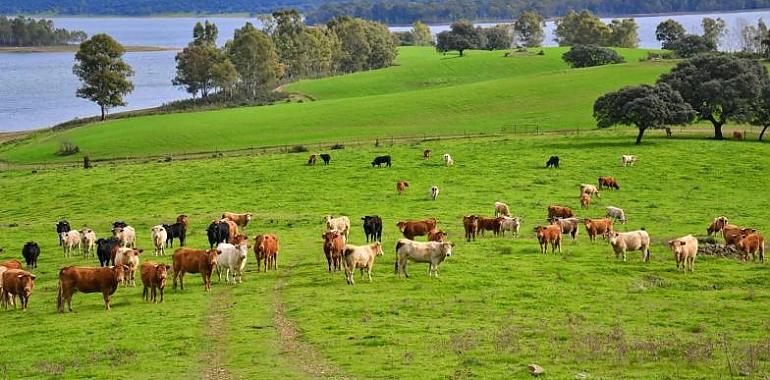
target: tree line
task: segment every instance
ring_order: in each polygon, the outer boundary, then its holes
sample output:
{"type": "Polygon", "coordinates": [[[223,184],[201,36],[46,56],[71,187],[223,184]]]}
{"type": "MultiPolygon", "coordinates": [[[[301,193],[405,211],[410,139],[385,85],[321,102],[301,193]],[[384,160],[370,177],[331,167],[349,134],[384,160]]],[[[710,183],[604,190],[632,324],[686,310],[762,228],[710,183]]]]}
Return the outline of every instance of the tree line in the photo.
{"type": "Polygon", "coordinates": [[[63,28],[56,28],[51,20],[41,19],[37,20],[21,16],[14,18],[9,18],[5,16],[0,16],[0,46],[11,46],[15,47],[26,46],[49,46],[64,45],[81,42],[87,38],[86,32],[78,31],[70,31],[63,28]]]}

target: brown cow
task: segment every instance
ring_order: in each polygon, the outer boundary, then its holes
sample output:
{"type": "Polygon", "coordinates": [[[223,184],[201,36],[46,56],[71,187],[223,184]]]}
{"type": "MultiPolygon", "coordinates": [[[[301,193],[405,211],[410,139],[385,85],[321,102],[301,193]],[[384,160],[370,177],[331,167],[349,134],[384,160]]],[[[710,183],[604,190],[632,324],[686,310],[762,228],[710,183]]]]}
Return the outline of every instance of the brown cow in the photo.
{"type": "Polygon", "coordinates": [[[234,221],[227,219],[223,219],[219,222],[222,223],[226,223],[228,226],[228,236],[226,242],[231,244],[235,244],[232,242],[234,242],[235,236],[239,234],[238,227],[238,226],[234,221]]]}
{"type": "Polygon", "coordinates": [[[586,209],[588,209],[591,202],[591,197],[590,195],[586,193],[582,193],[580,197],[580,200],[581,208],[586,209]]]}
{"type": "Polygon", "coordinates": [[[543,254],[547,254],[547,247],[550,242],[553,254],[558,247],[559,254],[561,251],[561,245],[562,235],[561,228],[557,225],[550,225],[548,226],[539,226],[535,227],[534,231],[536,232],[538,241],[540,246],[540,252],[543,254]]]}
{"type": "Polygon", "coordinates": [[[164,295],[164,291],[168,274],[168,270],[172,267],[166,264],[159,264],[152,262],[144,262],[140,269],[141,277],[143,284],[143,299],[146,301],[156,302],[157,294],[157,290],[159,290],[161,304],[163,301],[164,295]]]}
{"type": "Polygon", "coordinates": [[[728,217],[724,216],[720,216],[718,217],[713,219],[712,223],[707,227],[707,233],[710,237],[714,233],[722,231],[725,227],[729,225],[728,217]]]}
{"type": "Polygon", "coordinates": [[[548,219],[559,218],[570,218],[575,216],[571,208],[567,207],[560,206],[554,205],[550,205],[548,208],[548,219]]]}
{"type": "Polygon", "coordinates": [[[179,278],[180,286],[182,290],[184,289],[183,280],[185,273],[201,273],[205,291],[211,290],[211,277],[213,270],[216,266],[218,256],[221,252],[217,249],[203,250],[199,250],[187,248],[178,248],[173,255],[173,270],[174,274],[173,283],[173,289],[176,290],[177,284],[177,278],[179,278]]]}
{"type": "Polygon", "coordinates": [[[1,275],[3,276],[2,283],[2,293],[0,296],[6,309],[8,308],[8,304],[13,304],[14,310],[16,307],[16,296],[18,296],[21,302],[22,311],[27,309],[30,296],[34,287],[34,281],[36,276],[26,271],[19,269],[8,269],[1,275]]]}
{"type": "Polygon", "coordinates": [[[737,245],[743,238],[743,237],[752,233],[756,232],[756,230],[752,228],[742,228],[737,226],[731,225],[727,225],[722,231],[726,246],[727,245],[737,245]]]}
{"type": "Polygon", "coordinates": [[[598,178],[599,189],[609,189],[613,188],[615,189],[619,189],[619,186],[617,182],[614,177],[608,176],[603,176],[598,178]]]}
{"type": "Polygon", "coordinates": [[[503,218],[500,217],[494,218],[477,217],[477,222],[478,224],[477,228],[477,232],[484,236],[484,232],[488,230],[493,232],[494,235],[498,235],[500,232],[500,228],[503,218]]]}
{"type": "Polygon", "coordinates": [[[8,260],[10,261],[0,262],[0,266],[6,267],[8,269],[21,269],[22,267],[22,263],[18,260],[8,260]]]}
{"type": "Polygon", "coordinates": [[[738,140],[743,140],[744,138],[744,134],[738,131],[734,131],[733,134],[733,139],[738,140]]]}
{"type": "Polygon", "coordinates": [[[752,261],[756,259],[757,252],[762,263],[765,259],[765,244],[763,236],[758,233],[749,233],[742,235],[741,241],[738,241],[736,245],[741,251],[741,259],[745,262],[750,254],[752,257],[752,261]]]}
{"type": "Polygon", "coordinates": [[[185,232],[186,230],[187,232],[189,225],[189,218],[188,216],[184,214],[181,214],[177,216],[176,221],[178,223],[180,223],[184,225],[185,232]]]}
{"type": "Polygon", "coordinates": [[[428,232],[428,241],[441,242],[445,241],[447,236],[446,231],[433,229],[432,230],[428,232]]]}
{"type": "Polygon", "coordinates": [[[613,220],[606,218],[602,219],[585,219],[584,222],[585,228],[588,234],[591,241],[596,241],[596,236],[600,235],[606,239],[607,235],[612,231],[613,227],[613,220]]]}
{"type": "Polygon", "coordinates": [[[425,236],[431,230],[436,228],[437,223],[435,218],[428,219],[419,221],[398,221],[397,226],[402,233],[405,238],[412,240],[417,236],[425,236]]]}
{"type": "Polygon", "coordinates": [[[124,281],[125,266],[119,264],[119,266],[94,268],[92,267],[80,267],[70,266],[62,268],[59,273],[59,286],[57,298],[57,310],[64,313],[64,306],[67,305],[70,312],[72,311],[71,303],[74,292],[79,291],[86,293],[102,292],[106,310],[110,310],[110,298],[116,291],[119,283],[124,281]]]}
{"type": "Polygon", "coordinates": [[[257,268],[259,273],[260,269],[261,261],[264,260],[264,271],[266,272],[270,269],[277,269],[277,256],[279,252],[279,242],[277,236],[274,234],[263,234],[255,237],[255,241],[254,250],[257,262],[257,268]]]}
{"type": "Polygon", "coordinates": [[[432,151],[429,149],[425,149],[423,152],[423,159],[426,160],[430,158],[432,151]]]}
{"type": "MultiPolygon", "coordinates": [[[[234,222],[237,226],[241,227],[246,228],[248,224],[252,218],[252,213],[241,213],[225,212],[221,215],[223,220],[228,220],[234,222]]],[[[237,234],[237,227],[236,232],[237,234]]]]}
{"type": "MultiPolygon", "coordinates": [[[[321,236],[324,240],[323,248],[327,261],[328,271],[332,273],[332,265],[335,272],[341,269],[341,259],[345,245],[345,240],[339,232],[333,231],[327,231],[321,236]]],[[[255,253],[259,259],[259,253],[255,244],[255,253]]],[[[259,263],[258,265],[258,271],[259,269],[259,263]]]]}
{"type": "Polygon", "coordinates": [[[398,181],[396,185],[396,188],[399,195],[402,195],[409,186],[409,183],[405,181],[398,181]]]}
{"type": "Polygon", "coordinates": [[[317,155],[315,154],[311,154],[308,159],[307,164],[310,165],[315,165],[317,160],[317,155]]]}
{"type": "Polygon", "coordinates": [[[475,241],[477,229],[478,229],[478,220],[477,216],[473,215],[463,216],[463,223],[465,231],[465,236],[468,242],[470,242],[472,238],[475,241]]]}

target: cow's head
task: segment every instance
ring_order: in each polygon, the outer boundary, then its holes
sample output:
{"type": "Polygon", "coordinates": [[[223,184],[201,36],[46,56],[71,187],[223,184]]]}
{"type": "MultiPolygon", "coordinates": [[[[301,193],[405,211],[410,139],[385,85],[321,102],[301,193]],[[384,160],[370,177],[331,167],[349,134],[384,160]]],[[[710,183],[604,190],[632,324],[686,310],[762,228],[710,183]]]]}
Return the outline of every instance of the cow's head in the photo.
{"type": "Polygon", "coordinates": [[[168,276],[168,272],[171,268],[172,267],[166,264],[159,264],[155,266],[156,272],[156,280],[157,278],[159,284],[163,284],[168,276]]]}
{"type": "Polygon", "coordinates": [[[330,230],[321,235],[325,242],[329,242],[334,240],[340,236],[339,232],[335,230],[330,230]]]}
{"type": "Polygon", "coordinates": [[[212,268],[216,266],[218,257],[222,252],[218,249],[212,249],[206,252],[206,259],[209,266],[212,268]]]}
{"type": "Polygon", "coordinates": [[[30,296],[34,287],[34,281],[36,278],[36,276],[32,274],[27,272],[23,272],[16,275],[17,280],[22,286],[22,292],[25,298],[30,296]]]}
{"type": "Polygon", "coordinates": [[[371,246],[376,255],[376,256],[380,256],[384,255],[384,252],[382,248],[382,244],[380,242],[376,242],[371,246]]]}
{"type": "Polygon", "coordinates": [[[113,267],[112,266],[113,275],[115,279],[118,283],[124,282],[125,278],[125,272],[129,269],[128,266],[124,265],[117,265],[113,267]]]}
{"type": "Polygon", "coordinates": [[[455,244],[451,242],[447,241],[445,241],[441,243],[442,251],[446,257],[447,257],[451,256],[452,252],[452,250],[455,244]]]}
{"type": "Polygon", "coordinates": [[[403,221],[399,221],[397,224],[398,229],[403,233],[407,225],[407,223],[403,221]]]}
{"type": "Polygon", "coordinates": [[[612,231],[608,231],[605,236],[607,237],[611,245],[616,245],[620,239],[620,235],[618,232],[612,231]]]}

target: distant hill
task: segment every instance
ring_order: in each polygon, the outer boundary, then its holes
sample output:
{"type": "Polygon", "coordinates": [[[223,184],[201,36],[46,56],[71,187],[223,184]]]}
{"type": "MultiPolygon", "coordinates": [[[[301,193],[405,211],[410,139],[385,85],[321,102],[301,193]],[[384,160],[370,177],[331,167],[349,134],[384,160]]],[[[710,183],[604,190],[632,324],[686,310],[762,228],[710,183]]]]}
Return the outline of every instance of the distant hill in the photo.
{"type": "Polygon", "coordinates": [[[516,18],[523,10],[534,10],[548,17],[560,16],[571,10],[587,9],[596,14],[607,16],[613,15],[744,10],[770,8],[770,0],[644,0],[638,1],[616,0],[543,0],[539,1],[523,0],[409,0],[268,0],[264,1],[246,0],[2,0],[0,4],[0,14],[100,15],[143,16],[171,14],[219,14],[232,13],[265,14],[281,8],[297,8],[306,15],[308,23],[323,23],[336,16],[344,14],[380,21],[389,24],[408,24],[416,20],[431,22],[446,22],[463,18],[474,20],[508,20],[516,18]]]}

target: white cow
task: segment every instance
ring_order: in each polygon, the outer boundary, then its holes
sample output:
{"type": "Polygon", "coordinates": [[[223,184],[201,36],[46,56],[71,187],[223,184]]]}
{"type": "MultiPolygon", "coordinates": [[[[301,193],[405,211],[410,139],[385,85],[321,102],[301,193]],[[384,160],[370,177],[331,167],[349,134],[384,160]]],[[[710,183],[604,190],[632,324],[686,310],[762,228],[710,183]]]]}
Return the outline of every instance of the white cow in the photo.
{"type": "Polygon", "coordinates": [[[518,237],[521,224],[521,217],[515,217],[503,216],[500,225],[500,233],[504,236],[505,231],[511,231],[514,237],[518,237]]]}
{"type": "Polygon", "coordinates": [[[621,222],[621,224],[625,224],[627,220],[625,216],[625,214],[623,210],[617,207],[612,206],[608,206],[607,208],[606,206],[606,217],[612,218],[613,220],[617,220],[621,222]]]}
{"type": "Polygon", "coordinates": [[[80,232],[76,230],[65,232],[60,233],[64,255],[66,257],[71,257],[72,253],[75,249],[80,247],[82,241],[81,237],[80,232]]]}
{"type": "Polygon", "coordinates": [[[351,225],[350,220],[347,216],[343,216],[335,218],[331,215],[327,215],[324,220],[326,224],[326,231],[336,231],[343,235],[346,243],[348,241],[351,225]]]}
{"type": "Polygon", "coordinates": [[[618,260],[622,255],[623,261],[626,261],[626,252],[639,250],[643,252],[642,260],[646,262],[649,260],[650,251],[649,253],[650,239],[649,234],[644,230],[621,233],[617,232],[610,232],[609,237],[609,241],[612,246],[618,260]]]}
{"type": "Polygon", "coordinates": [[[448,153],[443,155],[443,161],[446,166],[452,166],[454,163],[454,161],[450,154],[449,155],[448,153]]]}
{"type": "Polygon", "coordinates": [[[511,214],[509,208],[507,204],[502,202],[495,202],[494,205],[495,212],[495,216],[511,216],[511,214]]]}
{"type": "Polygon", "coordinates": [[[698,239],[691,235],[688,235],[677,239],[671,240],[667,242],[669,246],[674,254],[674,257],[677,263],[677,269],[682,268],[685,273],[689,269],[692,273],[694,270],[694,264],[698,249],[698,239]]]}
{"type": "Polygon", "coordinates": [[[114,262],[116,266],[122,265],[126,266],[124,278],[124,285],[135,286],[135,272],[140,263],[139,256],[143,251],[142,249],[138,249],[125,247],[122,247],[117,250],[114,262]]]}
{"type": "Polygon", "coordinates": [[[96,234],[91,228],[85,228],[80,231],[81,235],[81,247],[84,258],[90,255],[92,258],[94,255],[96,244],[96,234]]]}
{"type": "Polygon", "coordinates": [[[361,276],[363,279],[364,271],[365,269],[367,271],[369,282],[372,282],[372,278],[371,274],[374,261],[376,256],[382,256],[384,253],[380,242],[376,242],[372,244],[362,246],[346,245],[343,252],[343,262],[345,269],[347,283],[351,285],[355,284],[353,277],[353,273],[357,268],[361,268],[361,276]]]}
{"type": "Polygon", "coordinates": [[[156,225],[151,228],[151,235],[152,241],[154,248],[154,256],[165,255],[165,247],[167,239],[168,234],[165,228],[161,225],[156,225]]]}
{"type": "Polygon", "coordinates": [[[438,277],[437,268],[439,264],[452,254],[453,243],[447,241],[441,242],[418,242],[407,239],[400,239],[396,246],[399,278],[402,274],[409,277],[406,267],[408,261],[423,263],[429,263],[429,275],[438,277]]]}
{"type": "Polygon", "coordinates": [[[430,191],[430,195],[434,201],[435,201],[439,194],[439,188],[435,185],[431,187],[430,191]]]}
{"type": "Polygon", "coordinates": [[[129,247],[134,248],[136,239],[136,233],[134,228],[130,226],[124,227],[113,228],[113,235],[119,239],[122,246],[125,247],[129,247]]]}
{"type": "Polygon", "coordinates": [[[638,161],[638,160],[637,156],[633,155],[622,155],[621,158],[621,163],[624,167],[629,165],[633,165],[634,163],[638,161]]]}
{"type": "Polygon", "coordinates": [[[248,249],[247,240],[242,240],[237,246],[229,243],[221,243],[216,247],[221,253],[219,254],[216,268],[220,283],[221,281],[221,272],[225,271],[227,283],[241,283],[243,274],[247,260],[248,249]],[[232,271],[232,282],[230,280],[230,275],[232,271]]]}

